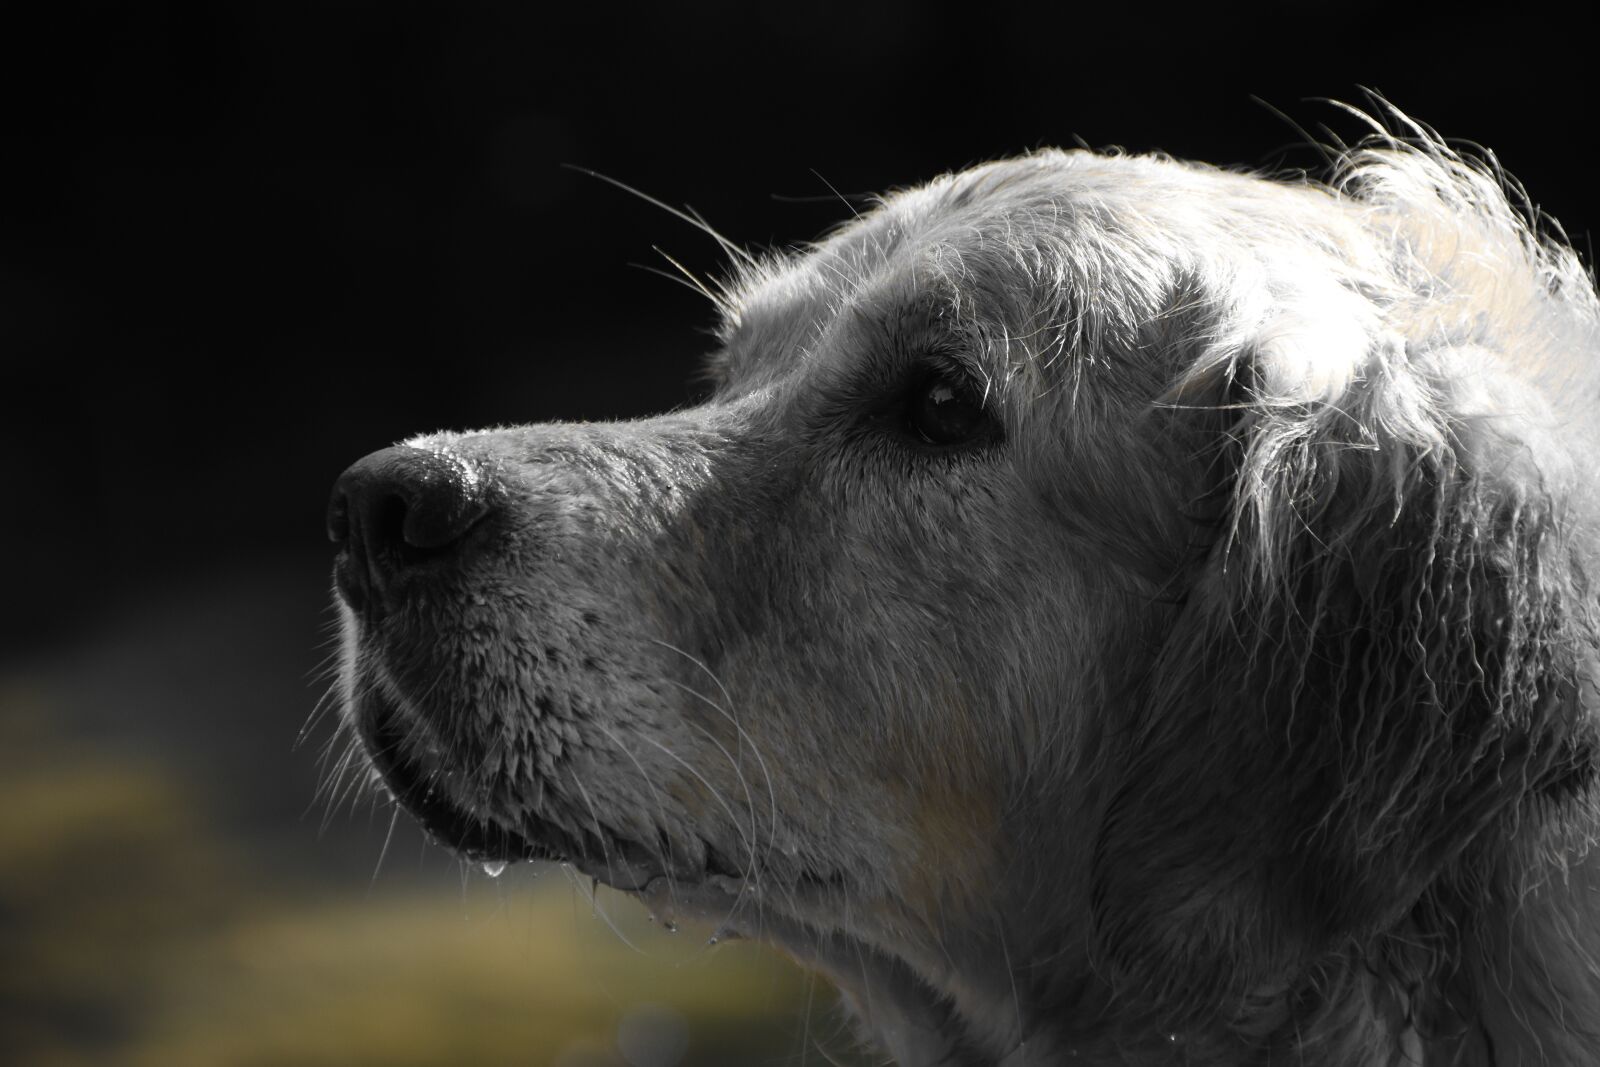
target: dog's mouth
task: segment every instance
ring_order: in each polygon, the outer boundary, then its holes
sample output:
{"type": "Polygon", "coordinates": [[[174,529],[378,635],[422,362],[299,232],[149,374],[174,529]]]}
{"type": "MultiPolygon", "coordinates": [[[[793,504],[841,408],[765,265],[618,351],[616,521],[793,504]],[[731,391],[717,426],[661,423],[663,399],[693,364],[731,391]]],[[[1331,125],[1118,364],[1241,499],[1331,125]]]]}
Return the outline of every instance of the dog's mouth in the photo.
{"type": "Polygon", "coordinates": [[[441,770],[428,766],[413,750],[410,733],[397,702],[375,690],[361,699],[356,716],[357,728],[373,765],[393,799],[420,824],[431,839],[471,861],[490,865],[533,859],[563,859],[561,843],[541,835],[536,839],[466,809],[451,797],[443,783],[441,770]]]}
{"type": "Polygon", "coordinates": [[[360,699],[355,718],[358,732],[386,789],[397,803],[419,823],[432,841],[489,870],[520,861],[543,860],[567,863],[615,889],[642,893],[654,884],[669,882],[677,889],[699,886],[726,892],[743,882],[744,875],[714,848],[706,846],[704,863],[691,870],[663,861],[667,850],[656,851],[629,839],[566,828],[554,820],[525,815],[515,827],[475,811],[459,802],[446,785],[446,774],[420,753],[399,703],[376,686],[360,699]]]}

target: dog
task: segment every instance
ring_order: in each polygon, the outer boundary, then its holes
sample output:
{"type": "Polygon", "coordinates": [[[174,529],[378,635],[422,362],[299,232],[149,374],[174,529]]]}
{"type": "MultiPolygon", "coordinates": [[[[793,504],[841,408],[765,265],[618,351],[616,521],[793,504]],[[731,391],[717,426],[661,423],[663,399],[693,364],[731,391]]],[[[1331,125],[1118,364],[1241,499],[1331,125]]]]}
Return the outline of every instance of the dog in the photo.
{"type": "Polygon", "coordinates": [[[1588,848],[1597,826],[1596,595],[1600,301],[1579,259],[1496,171],[1415,126],[1341,150],[1328,180],[1275,179],[1150,156],[1050,150],[974,168],[892,195],[806,250],[756,256],[727,243],[732,277],[708,291],[722,316],[708,402],[644,421],[539,425],[418,437],[360,460],[337,480],[328,515],[343,622],[342,719],[381,786],[435,838],[476,863],[558,858],[656,908],[775,944],[835,982],[870,1040],[903,1064],[1515,1065],[1600,1063],[1599,881],[1588,848]]]}

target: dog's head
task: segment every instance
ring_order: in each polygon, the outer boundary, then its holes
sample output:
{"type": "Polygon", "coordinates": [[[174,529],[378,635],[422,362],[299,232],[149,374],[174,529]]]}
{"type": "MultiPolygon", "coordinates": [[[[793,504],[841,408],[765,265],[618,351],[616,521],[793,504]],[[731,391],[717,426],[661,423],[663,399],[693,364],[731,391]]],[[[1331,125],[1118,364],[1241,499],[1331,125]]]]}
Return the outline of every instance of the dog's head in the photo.
{"type": "Polygon", "coordinates": [[[1493,183],[1442,151],[1356,156],[1341,190],[1283,184],[1155,159],[1050,152],[968,171],[894,197],[801,256],[744,262],[726,295],[712,400],[658,419],[430,435],[365,458],[341,477],[329,513],[347,632],[342,688],[350,722],[391,793],[445,843],[483,861],[555,856],[652,902],[779,941],[850,987],[892,1049],[908,1060],[957,1049],[1160,1047],[1208,1019],[1261,1033],[1328,960],[1376,952],[1434,893],[1472,894],[1467,871],[1586,822],[1597,743],[1582,692],[1593,636],[1583,553],[1594,532],[1578,456],[1590,444],[1594,293],[1568,253],[1533,242],[1493,183]]]}

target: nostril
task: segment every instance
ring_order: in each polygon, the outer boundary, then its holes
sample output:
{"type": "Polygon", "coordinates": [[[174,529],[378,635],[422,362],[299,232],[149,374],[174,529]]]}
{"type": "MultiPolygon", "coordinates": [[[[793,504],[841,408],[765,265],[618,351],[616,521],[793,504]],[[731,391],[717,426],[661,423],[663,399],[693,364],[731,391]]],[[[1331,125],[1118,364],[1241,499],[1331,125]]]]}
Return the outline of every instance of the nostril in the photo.
{"type": "Polygon", "coordinates": [[[489,513],[482,477],[459,457],[400,445],[368,455],[348,468],[336,482],[325,518],[329,538],[347,551],[348,580],[366,592],[368,586],[383,587],[390,576],[445,554],[489,513]]]}
{"type": "Polygon", "coordinates": [[[410,508],[407,498],[397,491],[384,495],[376,496],[369,504],[365,512],[366,536],[369,541],[385,547],[398,547],[408,542],[403,533],[410,508]]]}
{"type": "Polygon", "coordinates": [[[416,548],[430,550],[446,548],[458,540],[488,513],[488,507],[462,486],[453,484],[447,491],[439,491],[437,487],[429,487],[405,499],[394,497],[384,511],[381,521],[392,524],[391,528],[396,539],[416,548]]]}

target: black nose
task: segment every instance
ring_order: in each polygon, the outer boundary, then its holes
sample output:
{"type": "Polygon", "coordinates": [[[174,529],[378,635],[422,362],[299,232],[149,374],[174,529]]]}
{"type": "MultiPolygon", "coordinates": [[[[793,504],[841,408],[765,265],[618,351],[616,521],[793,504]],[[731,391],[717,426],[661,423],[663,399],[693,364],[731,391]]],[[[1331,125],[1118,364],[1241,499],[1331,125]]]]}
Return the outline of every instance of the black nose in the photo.
{"type": "Polygon", "coordinates": [[[447,554],[488,512],[480,474],[455,457],[399,445],[370,454],[349,467],[336,481],[327,510],[328,538],[346,549],[339,568],[339,586],[354,607],[363,607],[375,590],[381,592],[396,573],[447,554]]]}

